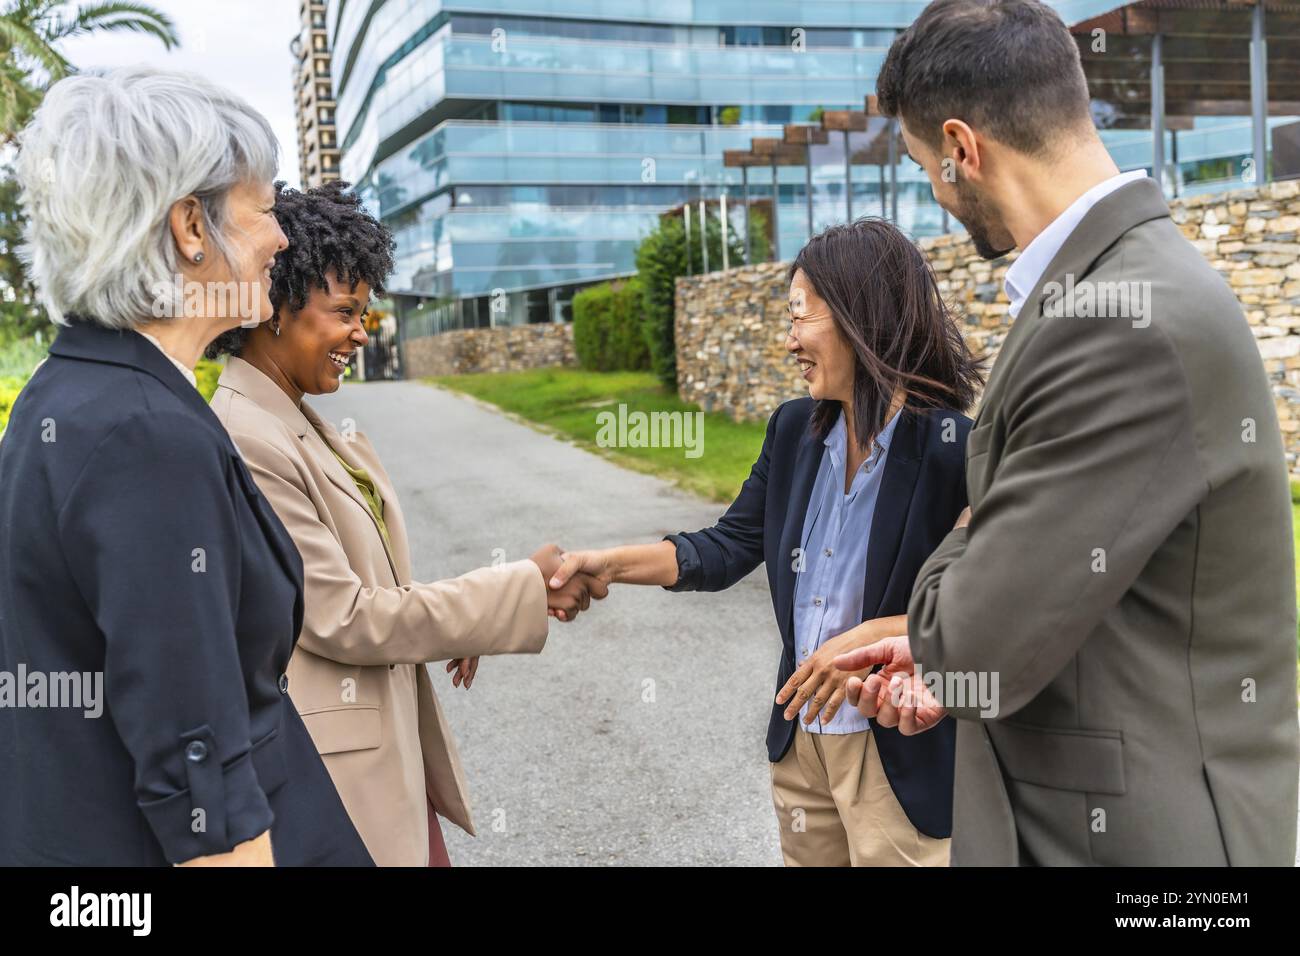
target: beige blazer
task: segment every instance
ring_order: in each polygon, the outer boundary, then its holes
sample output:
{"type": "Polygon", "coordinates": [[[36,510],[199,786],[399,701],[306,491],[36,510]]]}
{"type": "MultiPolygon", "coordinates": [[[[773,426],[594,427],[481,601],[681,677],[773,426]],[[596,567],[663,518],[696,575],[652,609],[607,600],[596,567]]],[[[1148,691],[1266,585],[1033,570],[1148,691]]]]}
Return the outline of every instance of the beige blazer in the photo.
{"type": "Polygon", "coordinates": [[[445,818],[474,833],[461,763],[449,728],[424,663],[477,655],[541,652],[548,633],[546,585],[536,565],[526,559],[477,570],[458,578],[425,584],[412,581],[407,537],[396,493],[369,441],[358,432],[346,440],[305,403],[296,406],[276,384],[247,362],[231,357],[220,379],[211,407],[232,436],[256,482],[291,535],[304,561],[304,626],[288,669],[289,691],[368,850],[378,865],[428,865],[427,801],[445,818]],[[317,432],[317,427],[350,465],[367,469],[383,499],[389,546],[355,485],[317,432]]]}

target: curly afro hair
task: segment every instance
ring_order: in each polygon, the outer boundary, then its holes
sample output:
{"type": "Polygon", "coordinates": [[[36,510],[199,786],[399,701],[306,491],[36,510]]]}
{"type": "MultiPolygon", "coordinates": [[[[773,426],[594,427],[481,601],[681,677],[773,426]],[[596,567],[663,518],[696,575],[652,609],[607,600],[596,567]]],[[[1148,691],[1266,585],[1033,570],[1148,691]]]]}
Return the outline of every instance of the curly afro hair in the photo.
{"type": "MultiPolygon", "coordinates": [[[[294,313],[305,306],[313,288],[328,289],[325,274],[332,269],[339,280],[349,287],[359,281],[366,282],[377,297],[385,294],[385,282],[393,269],[394,240],[388,229],[364,209],[360,199],[346,182],[336,181],[302,191],[289,188],[281,181],[276,181],[274,213],[290,245],[276,256],[271,273],[270,301],[276,314],[284,304],[294,313]]],[[[240,355],[251,330],[237,327],[222,334],[207,347],[204,354],[211,359],[223,354],[240,355]]]]}

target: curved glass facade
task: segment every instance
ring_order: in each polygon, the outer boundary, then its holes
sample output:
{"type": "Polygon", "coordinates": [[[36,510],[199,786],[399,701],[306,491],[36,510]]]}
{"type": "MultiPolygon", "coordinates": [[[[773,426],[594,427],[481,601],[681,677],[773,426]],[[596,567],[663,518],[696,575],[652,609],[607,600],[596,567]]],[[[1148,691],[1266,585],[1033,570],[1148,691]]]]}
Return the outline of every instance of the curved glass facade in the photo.
{"type": "MultiPolygon", "coordinates": [[[[759,168],[724,168],[723,151],[749,149],[753,137],[782,137],[782,123],[810,121],[820,109],[861,109],[894,35],[924,8],[922,0],[330,0],[326,6],[343,173],[395,234],[397,271],[389,286],[408,336],[487,323],[561,321],[576,287],[633,272],[635,247],[666,210],[727,194],[733,226],[743,226],[743,194],[777,213],[773,227],[779,258],[790,259],[813,232],[845,219],[850,197],[854,215],[891,215],[913,237],[957,229],[937,206],[921,171],[904,159],[891,171],[897,187],[891,198],[884,166],[853,165],[846,183],[844,157],[866,147],[873,134],[831,135],[829,143],[811,147],[811,167],[759,168]]],[[[1219,118],[1166,136],[1174,189],[1229,189],[1248,175],[1249,120],[1219,118]]],[[[1123,170],[1150,165],[1150,132],[1104,131],[1103,138],[1123,170]]],[[[1115,0],[1060,0],[1053,4],[1069,23],[1113,10],[1115,0]]]]}
{"type": "MultiPolygon", "coordinates": [[[[381,142],[448,97],[473,100],[658,103],[716,105],[861,103],[880,68],[888,46],[835,48],[804,47],[802,53],[785,47],[718,47],[716,35],[710,30],[711,46],[612,42],[507,34],[503,36],[456,34],[455,24],[434,18],[415,36],[419,43],[392,63],[402,47],[392,29],[383,34],[378,47],[364,50],[338,95],[338,129],[345,145],[355,139],[354,127],[373,112],[381,142]]],[[[437,4],[412,0],[414,7],[433,7],[437,4]]]]}
{"type": "MultiPolygon", "coordinates": [[[[725,192],[733,193],[735,226],[742,226],[741,171],[722,166],[723,150],[748,148],[754,136],[781,137],[783,122],[806,121],[815,109],[859,109],[894,35],[925,5],[921,0],[559,0],[331,0],[327,13],[344,178],[353,181],[397,238],[397,272],[390,287],[396,297],[462,299],[578,285],[632,272],[635,248],[665,210],[725,192]]],[[[780,168],[776,238],[786,256],[807,238],[807,189],[802,168],[780,168]]],[[[844,199],[842,153],[814,154],[813,222],[838,222],[844,199]]],[[[939,213],[926,196],[903,189],[898,214],[933,232],[940,227],[939,213]]],[[[878,208],[881,187],[874,169],[854,170],[854,200],[861,209],[878,208]]],[[[771,168],[749,170],[749,197],[771,203],[774,194],[771,168]]],[[[525,320],[557,317],[553,311],[524,309],[525,320]]]]}

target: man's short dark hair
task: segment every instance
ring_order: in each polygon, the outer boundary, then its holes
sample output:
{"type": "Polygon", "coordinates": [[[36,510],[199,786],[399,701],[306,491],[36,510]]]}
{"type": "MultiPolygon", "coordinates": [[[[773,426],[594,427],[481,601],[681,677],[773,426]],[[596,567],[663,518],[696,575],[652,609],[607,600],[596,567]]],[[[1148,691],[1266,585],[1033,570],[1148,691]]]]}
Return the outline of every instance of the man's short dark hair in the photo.
{"type": "Polygon", "coordinates": [[[903,118],[911,134],[932,145],[940,144],[942,123],[953,117],[1028,155],[1043,155],[1059,134],[1091,122],[1088,89],[1075,40],[1054,10],[1038,0],[934,0],[892,44],[877,80],[878,105],[884,115],[903,118]]]}

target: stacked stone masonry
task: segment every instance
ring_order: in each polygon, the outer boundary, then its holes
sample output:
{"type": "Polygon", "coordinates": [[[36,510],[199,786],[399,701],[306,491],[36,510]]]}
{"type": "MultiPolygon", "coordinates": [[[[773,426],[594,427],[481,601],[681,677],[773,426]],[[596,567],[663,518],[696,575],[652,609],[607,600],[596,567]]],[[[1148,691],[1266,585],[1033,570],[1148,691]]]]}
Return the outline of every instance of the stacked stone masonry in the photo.
{"type": "Polygon", "coordinates": [[[570,323],[543,323],[516,326],[450,331],[437,335],[406,340],[404,344],[406,375],[411,378],[471,373],[516,371],[544,367],[577,365],[570,323]]]}
{"type": "MultiPolygon", "coordinates": [[[[1227,282],[1240,301],[1270,378],[1290,469],[1300,472],[1300,183],[1294,180],[1214,195],[1198,195],[1171,202],[1172,220],[1227,282]]],[[[679,391],[682,398],[739,420],[765,420],[781,402],[806,393],[796,367],[783,347],[787,329],[788,263],[766,263],[677,280],[675,322],[679,391]]],[[[973,352],[994,357],[1011,325],[1002,281],[1014,255],[990,262],[979,259],[965,234],[927,238],[919,243],[933,266],[941,292],[961,318],[973,352]]]]}

